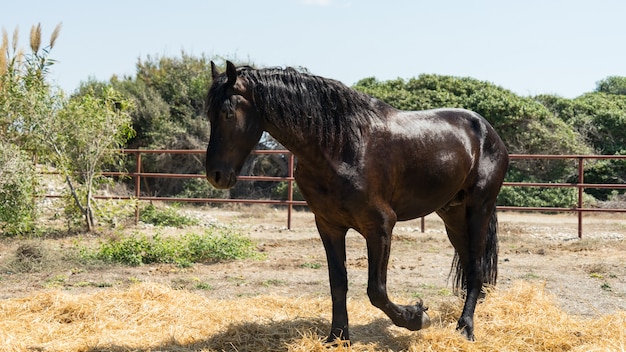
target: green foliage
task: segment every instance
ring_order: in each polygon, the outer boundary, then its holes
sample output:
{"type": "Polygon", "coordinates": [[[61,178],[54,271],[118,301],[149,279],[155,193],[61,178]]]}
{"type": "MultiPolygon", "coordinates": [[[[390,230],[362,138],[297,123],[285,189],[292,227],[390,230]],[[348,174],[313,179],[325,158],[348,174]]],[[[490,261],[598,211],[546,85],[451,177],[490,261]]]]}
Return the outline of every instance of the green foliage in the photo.
{"type": "MultiPolygon", "coordinates": [[[[185,135],[185,125],[179,123],[171,116],[169,103],[164,100],[159,91],[142,80],[132,80],[116,81],[115,79],[111,85],[117,89],[133,102],[133,110],[131,111],[132,123],[133,128],[137,133],[135,137],[128,141],[127,146],[131,148],[164,149],[168,147],[177,145],[176,138],[185,135]]],[[[93,82],[89,85],[97,84],[93,82]]]]}
{"type": "Polygon", "coordinates": [[[181,228],[185,226],[194,226],[199,224],[198,220],[193,218],[178,214],[178,213],[174,208],[170,207],[159,208],[151,204],[149,204],[140,210],[140,220],[145,223],[151,224],[157,226],[167,226],[181,228]]]}
{"type": "Polygon", "coordinates": [[[39,151],[37,140],[33,135],[33,129],[40,119],[54,115],[62,103],[64,97],[62,92],[50,86],[46,81],[47,74],[55,61],[48,57],[60,30],[60,24],[52,34],[49,45],[40,50],[41,42],[41,26],[32,26],[30,42],[31,52],[25,53],[22,49],[18,49],[18,29],[14,32],[12,45],[10,47],[7,33],[3,30],[2,44],[0,48],[0,139],[17,145],[22,149],[33,151],[39,151]]]}
{"type": "Polygon", "coordinates": [[[530,187],[503,187],[498,197],[498,205],[507,205],[529,207],[557,207],[572,208],[576,206],[577,202],[577,189],[573,188],[552,188],[530,187]]]}
{"type": "MultiPolygon", "coordinates": [[[[610,184],[626,184],[626,160],[599,160],[585,167],[584,179],[585,183],[610,184]]],[[[586,188],[585,193],[589,194],[600,200],[609,200],[613,197],[620,194],[624,194],[626,191],[622,190],[595,188],[586,188]]],[[[624,155],[626,154],[626,149],[619,154],[624,155]]]]}
{"type": "Polygon", "coordinates": [[[597,84],[596,92],[599,92],[611,94],[626,95],[626,77],[620,76],[610,76],[596,83],[597,84]]]}
{"type": "Polygon", "coordinates": [[[34,230],[36,214],[35,202],[37,194],[37,189],[39,178],[32,160],[26,153],[20,150],[14,145],[4,143],[0,141],[0,233],[7,235],[20,235],[28,233],[34,230]]]}
{"type": "MultiPolygon", "coordinates": [[[[131,115],[133,129],[138,133],[128,141],[125,148],[168,149],[204,149],[208,143],[210,131],[208,120],[205,115],[205,102],[212,77],[209,59],[203,56],[199,58],[193,57],[182,52],[180,57],[148,57],[137,62],[137,71],[135,77],[120,79],[114,76],[108,84],[124,94],[133,104],[131,115]]],[[[143,172],[186,173],[201,173],[204,169],[203,161],[196,155],[149,155],[142,159],[143,172]]],[[[159,196],[171,196],[184,192],[186,179],[169,179],[149,178],[142,181],[147,190],[158,190],[159,196]]],[[[128,167],[132,169],[135,161],[130,159],[128,167]]],[[[98,82],[91,82],[86,86],[99,86],[98,82]]]]}
{"type": "Polygon", "coordinates": [[[133,234],[123,237],[102,242],[96,250],[82,249],[81,256],[85,259],[94,259],[134,266],[155,263],[170,263],[185,267],[200,262],[212,262],[259,257],[252,240],[227,229],[216,231],[200,234],[192,233],[186,234],[179,238],[171,237],[164,237],[158,234],[151,237],[145,235],[133,234]]]}
{"type": "MultiPolygon", "coordinates": [[[[541,102],[557,116],[573,127],[598,154],[611,155],[626,155],[626,95],[619,95],[615,92],[616,88],[603,87],[602,83],[599,83],[598,92],[585,94],[574,99],[568,99],[546,95],[538,96],[537,100],[541,102]]],[[[626,161],[612,161],[607,160],[587,163],[584,176],[586,183],[614,183],[618,184],[626,182],[626,161]]],[[[613,191],[609,189],[599,189],[587,188],[584,192],[592,195],[600,200],[607,200],[613,191]]],[[[610,77],[605,81],[610,87],[614,87],[621,81],[614,77],[610,77]]],[[[619,194],[625,191],[618,191],[619,194]]]]}
{"type": "Polygon", "coordinates": [[[208,142],[209,130],[208,121],[205,117],[205,101],[211,81],[210,59],[204,57],[196,58],[188,55],[183,52],[180,58],[152,58],[148,56],[145,60],[138,62],[136,79],[119,84],[129,93],[133,94],[136,103],[140,104],[133,117],[134,126],[138,129],[150,133],[139,135],[129,144],[135,147],[143,146],[153,148],[179,148],[190,143],[194,146],[208,142]],[[152,133],[162,134],[169,129],[169,137],[165,139],[150,139],[152,133]],[[168,112],[163,105],[159,105],[158,111],[144,104],[166,102],[168,112]],[[163,127],[155,123],[166,117],[173,123],[163,127]]]}
{"type": "Polygon", "coordinates": [[[206,179],[199,179],[196,178],[187,180],[183,184],[183,189],[181,193],[177,194],[177,197],[188,198],[217,198],[219,199],[228,198],[230,192],[229,190],[217,189],[211,186],[209,182],[206,181],[206,179]]]}
{"type": "Polygon", "coordinates": [[[33,136],[33,124],[41,117],[53,114],[58,107],[58,100],[63,94],[51,88],[44,79],[55,62],[48,57],[60,30],[60,25],[56,27],[51,36],[48,46],[41,48],[41,25],[31,27],[30,38],[30,53],[18,48],[19,35],[16,28],[10,44],[7,32],[3,30],[0,48],[0,232],[9,235],[18,235],[32,232],[35,228],[35,198],[37,194],[38,179],[31,156],[40,149],[33,136]]]}
{"type": "Polygon", "coordinates": [[[95,214],[100,222],[108,225],[113,228],[120,225],[134,217],[135,210],[137,206],[137,199],[99,199],[95,201],[95,214]]]}
{"type": "MultiPolygon", "coordinates": [[[[288,182],[283,181],[273,188],[273,194],[276,199],[288,199],[288,182]]],[[[296,183],[294,181],[293,190],[293,195],[292,193],[293,200],[301,201],[305,200],[299,189],[296,183]]]]}
{"type": "Polygon", "coordinates": [[[32,153],[37,150],[37,145],[31,141],[31,121],[54,110],[54,94],[43,78],[53,63],[47,56],[58,33],[58,27],[49,46],[40,51],[41,37],[41,26],[33,26],[31,33],[31,52],[26,54],[18,46],[18,31],[14,32],[12,45],[10,47],[7,33],[3,29],[2,44],[0,48],[0,214],[0,231],[8,235],[25,234],[35,229],[35,195],[38,187],[34,164],[23,150],[28,150],[32,153]]]}
{"type": "Polygon", "coordinates": [[[323,266],[319,263],[306,262],[300,265],[301,268],[315,269],[318,269],[322,267],[323,266]]]}
{"type": "MultiPolygon", "coordinates": [[[[41,26],[34,26],[31,30],[30,43],[31,53],[25,54],[17,48],[17,30],[14,35],[13,46],[9,48],[6,32],[4,32],[0,54],[2,58],[0,65],[0,140],[17,145],[20,149],[35,152],[39,157],[39,161],[52,164],[65,180],[76,207],[83,216],[88,230],[92,229],[95,221],[92,207],[93,191],[100,179],[97,175],[103,163],[114,163],[119,160],[114,150],[125,145],[128,139],[134,136],[128,113],[129,103],[120,93],[111,88],[106,87],[97,92],[93,90],[66,100],[63,92],[52,87],[46,81],[50,68],[56,62],[48,56],[59,34],[60,26],[55,29],[51,37],[49,46],[41,48],[41,26]]],[[[71,214],[73,210],[67,209],[66,213],[71,214]]]]}
{"type": "Polygon", "coordinates": [[[112,88],[108,87],[99,92],[92,90],[87,94],[73,96],[54,116],[43,116],[33,128],[35,137],[44,148],[48,160],[53,163],[64,177],[69,187],[69,191],[85,221],[88,230],[92,230],[95,223],[93,207],[93,189],[105,179],[99,175],[103,165],[109,163],[114,164],[122,161],[118,149],[125,145],[126,141],[134,136],[128,111],[130,102],[123,97],[120,93],[112,88]]]}
{"type": "Polygon", "coordinates": [[[585,139],[597,153],[611,155],[626,149],[626,95],[619,95],[603,93],[588,93],[574,99],[568,99],[551,96],[540,96],[536,98],[547,107],[557,116],[575,128],[585,139]]]}
{"type": "Polygon", "coordinates": [[[61,197],[61,203],[63,207],[63,215],[66,222],[68,231],[73,230],[80,229],[83,225],[85,220],[83,210],[79,207],[80,203],[75,200],[78,199],[84,199],[86,196],[86,190],[83,188],[74,189],[73,193],[69,188],[64,188],[61,197]]]}

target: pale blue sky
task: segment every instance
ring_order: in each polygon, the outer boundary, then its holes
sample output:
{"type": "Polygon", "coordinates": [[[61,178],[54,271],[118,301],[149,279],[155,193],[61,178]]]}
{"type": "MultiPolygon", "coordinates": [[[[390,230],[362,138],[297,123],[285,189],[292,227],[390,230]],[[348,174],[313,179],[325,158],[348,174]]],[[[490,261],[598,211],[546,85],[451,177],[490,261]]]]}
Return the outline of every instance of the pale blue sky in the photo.
{"type": "Polygon", "coordinates": [[[0,25],[11,34],[17,25],[20,29],[22,46],[27,47],[29,28],[38,22],[42,24],[45,42],[56,25],[61,21],[64,26],[51,56],[59,61],[54,67],[52,77],[64,90],[71,92],[90,77],[106,81],[113,75],[134,74],[136,61],[147,56],[178,56],[182,50],[192,55],[220,56],[251,61],[260,66],[302,66],[319,75],[337,79],[350,86],[362,78],[373,76],[381,80],[416,77],[423,72],[471,77],[492,82],[522,95],[555,94],[570,98],[593,90],[597,81],[611,75],[626,76],[626,2],[619,0],[529,0],[519,1],[485,0],[398,1],[344,0],[314,0],[132,1],[31,1],[7,1],[0,13],[0,25]]]}

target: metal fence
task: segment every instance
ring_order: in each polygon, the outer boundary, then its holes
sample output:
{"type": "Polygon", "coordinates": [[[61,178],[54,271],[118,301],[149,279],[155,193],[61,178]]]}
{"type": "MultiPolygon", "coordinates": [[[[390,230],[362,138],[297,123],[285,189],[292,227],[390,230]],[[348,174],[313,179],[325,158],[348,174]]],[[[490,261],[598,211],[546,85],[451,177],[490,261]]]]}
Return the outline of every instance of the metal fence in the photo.
{"type": "Polygon", "coordinates": [[[620,209],[586,208],[583,200],[584,188],[626,189],[626,184],[610,184],[588,183],[584,183],[584,170],[585,160],[626,160],[626,155],[617,156],[599,155],[542,155],[513,154],[509,156],[512,161],[523,159],[554,160],[566,160],[568,159],[577,161],[577,182],[568,183],[511,182],[504,182],[503,186],[518,187],[546,187],[577,188],[577,202],[576,206],[572,208],[552,207],[531,207],[509,206],[499,206],[498,210],[523,211],[556,212],[572,212],[576,213],[578,220],[578,237],[582,239],[583,229],[583,213],[600,212],[605,212],[626,213],[626,209],[620,209]]]}
{"type": "MultiPolygon", "coordinates": [[[[188,202],[203,203],[227,203],[283,205],[287,207],[287,227],[291,229],[293,206],[305,206],[307,202],[294,200],[293,195],[294,179],[293,174],[295,163],[293,154],[286,150],[254,150],[253,154],[282,154],[288,158],[288,175],[281,177],[259,176],[239,176],[237,180],[246,181],[288,182],[288,199],[242,199],[198,198],[162,197],[143,195],[141,191],[142,178],[205,178],[204,174],[189,174],[151,173],[142,171],[142,155],[151,154],[194,154],[203,155],[206,150],[160,150],[126,149],[124,153],[134,155],[136,168],[131,172],[105,172],[104,176],[118,176],[131,177],[134,181],[134,195],[126,197],[116,197],[116,199],[128,199],[132,198],[142,201],[188,202]]],[[[576,206],[571,208],[557,207],[539,207],[499,206],[497,210],[508,211],[545,212],[560,212],[575,213],[578,218],[578,236],[582,239],[583,229],[583,213],[602,212],[626,213],[626,209],[606,209],[586,207],[583,201],[584,188],[626,189],[626,184],[606,184],[584,183],[585,160],[598,160],[603,159],[626,160],[626,156],[586,155],[530,155],[514,154],[509,156],[512,161],[525,159],[546,160],[576,160],[578,171],[577,181],[572,183],[530,182],[504,182],[505,187],[547,187],[576,188],[578,193],[576,206]]],[[[139,215],[139,207],[136,207],[135,220],[138,221],[139,215]]],[[[424,221],[422,217],[421,230],[424,231],[424,221]]]]}

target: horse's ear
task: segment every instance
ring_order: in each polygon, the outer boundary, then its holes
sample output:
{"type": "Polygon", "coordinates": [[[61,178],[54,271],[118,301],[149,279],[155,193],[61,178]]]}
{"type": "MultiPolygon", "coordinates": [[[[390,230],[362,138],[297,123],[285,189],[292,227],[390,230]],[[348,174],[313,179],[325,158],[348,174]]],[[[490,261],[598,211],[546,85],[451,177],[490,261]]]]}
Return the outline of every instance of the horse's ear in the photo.
{"type": "Polygon", "coordinates": [[[211,61],[211,65],[212,79],[215,81],[219,75],[220,74],[217,68],[217,67],[213,61],[211,61]]]}
{"type": "Polygon", "coordinates": [[[227,81],[227,86],[234,86],[235,83],[237,78],[237,74],[235,65],[231,62],[230,61],[226,61],[226,71],[228,80],[227,81]]]}

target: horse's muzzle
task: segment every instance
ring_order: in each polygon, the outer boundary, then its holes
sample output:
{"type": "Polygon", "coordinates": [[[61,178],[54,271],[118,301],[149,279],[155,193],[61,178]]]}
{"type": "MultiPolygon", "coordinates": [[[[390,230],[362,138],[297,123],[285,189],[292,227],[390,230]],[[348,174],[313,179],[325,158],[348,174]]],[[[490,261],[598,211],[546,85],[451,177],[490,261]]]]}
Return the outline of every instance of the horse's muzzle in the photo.
{"type": "Polygon", "coordinates": [[[233,187],[236,183],[237,179],[234,171],[226,172],[222,171],[215,170],[211,172],[208,172],[206,177],[211,185],[218,189],[228,189],[233,187]]]}

